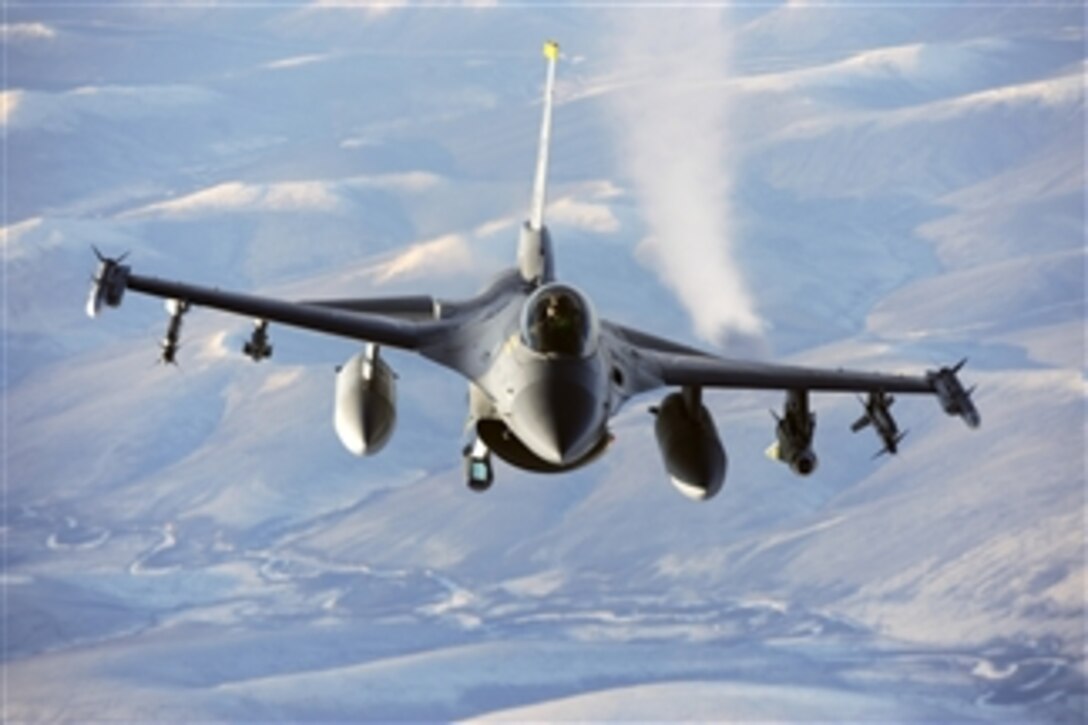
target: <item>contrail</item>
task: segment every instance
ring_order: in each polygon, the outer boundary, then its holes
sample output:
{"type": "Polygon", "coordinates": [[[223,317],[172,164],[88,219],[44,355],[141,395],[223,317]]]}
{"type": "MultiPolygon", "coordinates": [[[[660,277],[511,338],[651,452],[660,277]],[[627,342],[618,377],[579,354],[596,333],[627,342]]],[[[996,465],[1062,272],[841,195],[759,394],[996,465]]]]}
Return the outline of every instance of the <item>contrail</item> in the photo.
{"type": "Polygon", "coordinates": [[[721,9],[672,9],[668,11],[648,9],[617,14],[617,43],[609,49],[614,76],[627,82],[609,96],[617,122],[622,165],[632,184],[649,232],[638,248],[638,255],[658,272],[691,314],[696,334],[715,345],[762,347],[763,327],[734,258],[731,204],[736,160],[729,131],[732,94],[721,81],[730,74],[729,42],[721,9]]]}

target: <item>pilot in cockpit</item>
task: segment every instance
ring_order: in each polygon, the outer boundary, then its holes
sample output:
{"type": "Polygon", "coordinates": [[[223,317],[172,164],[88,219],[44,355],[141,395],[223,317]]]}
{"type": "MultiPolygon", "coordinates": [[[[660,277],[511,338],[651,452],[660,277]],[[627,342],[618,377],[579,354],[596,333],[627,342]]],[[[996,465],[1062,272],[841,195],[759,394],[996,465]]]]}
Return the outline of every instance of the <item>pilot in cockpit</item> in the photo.
{"type": "Polygon", "coordinates": [[[557,286],[543,289],[527,305],[525,324],[525,340],[529,347],[538,352],[550,355],[579,356],[584,355],[590,342],[592,324],[586,312],[585,306],[574,291],[557,286]]]}

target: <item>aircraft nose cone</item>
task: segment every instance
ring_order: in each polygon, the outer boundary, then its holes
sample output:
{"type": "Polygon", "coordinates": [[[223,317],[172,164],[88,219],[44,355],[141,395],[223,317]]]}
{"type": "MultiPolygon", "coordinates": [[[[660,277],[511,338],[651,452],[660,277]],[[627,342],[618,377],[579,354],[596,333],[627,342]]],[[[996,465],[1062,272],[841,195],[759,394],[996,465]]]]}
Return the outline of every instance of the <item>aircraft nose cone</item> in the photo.
{"type": "Polygon", "coordinates": [[[516,431],[531,450],[546,462],[556,465],[564,465],[580,458],[590,451],[595,441],[593,433],[598,427],[601,406],[588,388],[576,382],[559,381],[535,383],[527,387],[515,400],[514,407],[516,431]]]}

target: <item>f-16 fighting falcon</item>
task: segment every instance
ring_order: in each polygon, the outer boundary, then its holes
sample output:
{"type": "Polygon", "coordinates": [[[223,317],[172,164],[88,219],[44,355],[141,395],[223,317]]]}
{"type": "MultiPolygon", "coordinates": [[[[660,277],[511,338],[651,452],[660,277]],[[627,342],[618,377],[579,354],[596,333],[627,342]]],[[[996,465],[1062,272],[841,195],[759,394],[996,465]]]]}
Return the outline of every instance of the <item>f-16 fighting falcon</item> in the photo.
{"type": "Polygon", "coordinates": [[[680,493],[697,500],[710,499],[723,487],[727,465],[726,453],[702,397],[708,387],[784,390],[784,413],[777,417],[776,442],[767,453],[801,475],[811,474],[818,464],[813,448],[815,417],[808,400],[812,392],[853,392],[867,395],[864,414],[854,430],[873,424],[887,453],[895,453],[901,436],[890,412],[892,394],[933,394],[947,414],[960,417],[972,428],[980,425],[979,413],[957,375],[963,363],[913,376],[817,369],[724,358],[598,318],[587,294],[558,280],[552,242],[544,219],[554,84],[559,47],[552,41],[543,46],[547,65],[539,148],[528,219],[520,228],[516,263],[474,298],[452,301],[425,296],[287,301],[231,292],[135,274],[124,259],[101,256],[86,310],[94,318],[104,306],[117,307],[127,291],[165,298],[170,319],[160,356],[173,363],[179,347],[182,317],[194,307],[205,306],[252,317],[256,324],[243,352],[256,362],[271,356],[270,321],[361,341],[365,346],[337,370],[334,427],[344,447],[360,457],[378,452],[391,437],[396,417],[394,373],[381,354],[382,345],[412,351],[465,377],[469,392],[467,439],[463,451],[467,484],[475,491],[486,491],[494,480],[493,455],[513,466],[537,472],[563,472],[582,467],[604,453],[610,442],[609,421],[630,398],[660,388],[672,389],[651,412],[655,415],[655,434],[667,474],[680,493]]]}

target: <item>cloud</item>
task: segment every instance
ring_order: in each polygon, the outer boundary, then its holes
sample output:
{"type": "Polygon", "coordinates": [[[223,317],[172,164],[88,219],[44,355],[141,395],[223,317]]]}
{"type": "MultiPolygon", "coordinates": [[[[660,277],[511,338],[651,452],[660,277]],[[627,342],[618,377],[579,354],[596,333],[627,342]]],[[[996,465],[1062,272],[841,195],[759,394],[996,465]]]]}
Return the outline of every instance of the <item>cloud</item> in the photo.
{"type": "MultiPolygon", "coordinates": [[[[409,0],[316,0],[308,7],[318,9],[346,9],[362,11],[369,18],[379,17],[396,10],[411,7],[409,0]]],[[[451,7],[484,8],[498,7],[498,0],[447,0],[427,3],[427,7],[451,7]]]]}
{"type": "Polygon", "coordinates": [[[450,234],[416,244],[397,254],[387,261],[371,269],[370,273],[378,284],[437,273],[449,275],[458,273],[471,268],[473,259],[470,248],[463,236],[456,234],[450,234]]]}
{"type": "Polygon", "coordinates": [[[617,198],[623,195],[624,191],[609,179],[587,181],[564,187],[564,194],[548,204],[545,217],[548,223],[558,226],[565,226],[600,234],[611,234],[620,230],[620,223],[609,204],[603,203],[617,198]]]}
{"type": "Polygon", "coordinates": [[[549,204],[547,208],[546,218],[551,224],[568,226],[587,231],[603,234],[609,234],[618,231],[620,226],[619,222],[609,206],[602,204],[579,201],[571,197],[563,197],[549,204]]]}
{"type": "Polygon", "coordinates": [[[58,93],[21,90],[6,91],[3,95],[1,118],[4,126],[16,129],[45,129],[55,131],[69,131],[82,116],[94,116],[116,120],[130,118],[140,118],[162,114],[175,113],[181,108],[214,102],[219,97],[213,92],[199,87],[186,85],[165,85],[125,86],[114,85],[110,86],[85,86],[58,93]]]}
{"type": "Polygon", "coordinates": [[[7,127],[17,107],[21,96],[21,91],[0,91],[0,125],[7,127]]]}
{"type": "Polygon", "coordinates": [[[512,217],[504,217],[487,221],[477,226],[473,231],[473,235],[478,238],[489,237],[512,228],[518,223],[516,218],[512,217]]]}
{"type": "Polygon", "coordinates": [[[265,184],[248,184],[234,181],[223,183],[171,200],[151,204],[122,214],[121,218],[157,217],[162,218],[187,218],[227,212],[296,212],[300,211],[333,212],[341,208],[342,200],[328,183],[319,181],[302,181],[265,184]]]}
{"type": "Polygon", "coordinates": [[[43,219],[39,217],[34,217],[0,228],[0,247],[3,251],[5,260],[10,261],[27,255],[27,245],[25,238],[34,233],[42,227],[43,219]]]}
{"type": "MultiPolygon", "coordinates": [[[[620,229],[620,222],[609,205],[601,202],[610,200],[623,196],[625,192],[611,180],[603,179],[563,185],[561,196],[547,204],[544,222],[549,226],[565,226],[600,234],[612,234],[620,229]]],[[[525,217],[521,212],[484,221],[473,229],[472,236],[477,239],[493,236],[519,226],[525,217]]]]}
{"type": "Polygon", "coordinates": [[[57,38],[57,31],[49,26],[39,22],[28,23],[0,24],[0,40],[16,42],[50,40],[57,38]]]}
{"type": "Polygon", "coordinates": [[[441,176],[429,172],[419,171],[406,172],[371,176],[367,177],[356,177],[348,181],[349,184],[357,184],[363,186],[376,186],[381,188],[392,189],[400,191],[419,192],[425,191],[439,185],[443,180],[441,176]]]}
{"type": "Polygon", "coordinates": [[[324,9],[328,8],[360,10],[372,17],[386,14],[393,10],[409,6],[408,0],[316,0],[311,7],[324,9]]]}
{"type": "Polygon", "coordinates": [[[265,70],[275,70],[290,69],[327,61],[332,58],[332,54],[309,54],[289,57],[267,63],[262,66],[265,70]]]}
{"type": "Polygon", "coordinates": [[[258,392],[258,396],[289,388],[302,378],[304,371],[304,367],[290,367],[285,369],[276,371],[269,374],[258,392]]]}
{"type": "Polygon", "coordinates": [[[736,161],[729,132],[729,114],[734,99],[728,85],[719,83],[730,75],[728,38],[721,9],[701,8],[666,13],[632,11],[619,16],[616,37],[623,40],[607,51],[615,64],[614,75],[632,79],[622,93],[609,94],[620,146],[620,157],[648,227],[648,235],[638,249],[643,261],[659,272],[665,284],[676,293],[692,317],[697,335],[711,343],[759,340],[764,328],[734,256],[735,235],[731,222],[731,207],[736,161]]]}
{"type": "Polygon", "coordinates": [[[412,193],[423,192],[441,182],[441,177],[425,172],[406,172],[404,173],[359,177],[337,180],[310,180],[278,182],[259,184],[236,181],[225,182],[172,199],[154,203],[124,212],[119,217],[123,219],[156,218],[187,219],[226,213],[278,212],[308,212],[335,213],[344,211],[349,203],[344,193],[353,188],[380,188],[412,193]]]}

